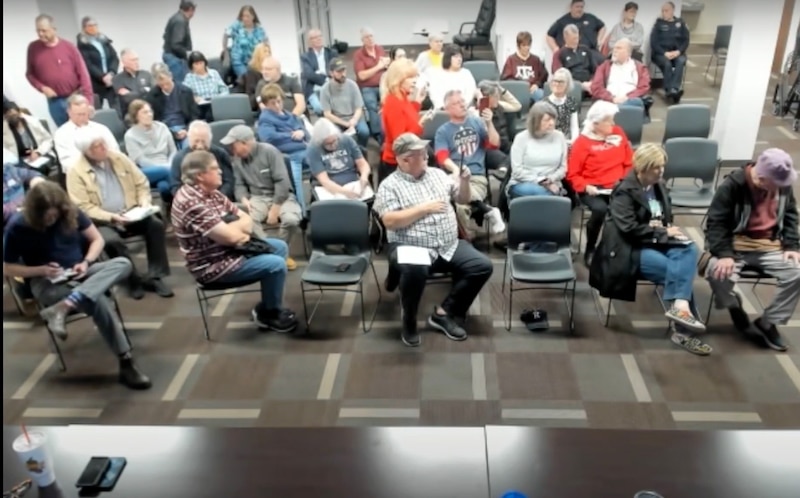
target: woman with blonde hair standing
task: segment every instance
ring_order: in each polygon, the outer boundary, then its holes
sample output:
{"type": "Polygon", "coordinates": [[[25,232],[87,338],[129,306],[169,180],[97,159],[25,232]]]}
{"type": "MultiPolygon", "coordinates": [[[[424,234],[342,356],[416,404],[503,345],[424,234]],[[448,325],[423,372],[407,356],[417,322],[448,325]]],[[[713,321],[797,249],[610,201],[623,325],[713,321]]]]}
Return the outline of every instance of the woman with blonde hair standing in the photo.
{"type": "Polygon", "coordinates": [[[426,89],[417,89],[416,84],[418,72],[414,63],[407,59],[400,59],[393,62],[386,73],[386,84],[388,92],[382,110],[382,121],[385,138],[382,147],[381,160],[378,173],[379,183],[396,169],[397,162],[392,149],[393,143],[396,138],[404,133],[413,133],[418,136],[422,135],[424,123],[432,116],[429,112],[420,116],[421,105],[426,96],[426,89]]]}
{"type": "Polygon", "coordinates": [[[668,190],[662,178],[668,155],[660,144],[648,143],[638,148],[633,157],[633,167],[612,191],[602,238],[590,268],[590,285],[599,291],[601,296],[614,300],[635,301],[637,284],[640,278],[662,287],[661,299],[669,305],[664,315],[671,322],[672,342],[694,354],[707,355],[712,349],[691,334],[705,330],[704,324],[696,318],[693,304],[693,284],[698,257],[698,248],[680,228],[673,225],[673,218],[668,190]]]}

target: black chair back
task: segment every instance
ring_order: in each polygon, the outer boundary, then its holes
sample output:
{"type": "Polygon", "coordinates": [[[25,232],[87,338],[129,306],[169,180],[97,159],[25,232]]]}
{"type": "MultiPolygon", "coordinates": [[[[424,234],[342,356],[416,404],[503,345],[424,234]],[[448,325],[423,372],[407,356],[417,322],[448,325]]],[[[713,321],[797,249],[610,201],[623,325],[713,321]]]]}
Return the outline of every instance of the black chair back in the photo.
{"type": "Polygon", "coordinates": [[[641,143],[643,133],[644,121],[644,110],[638,107],[628,106],[621,106],[615,117],[615,121],[624,131],[633,148],[638,147],[641,143]]]}
{"type": "Polygon", "coordinates": [[[732,25],[718,25],[716,28],[715,38],[713,44],[713,52],[716,53],[720,52],[722,50],[727,50],[729,47],[732,31],[732,25]]]}
{"type": "Polygon", "coordinates": [[[215,121],[223,120],[240,119],[244,121],[247,125],[251,126],[255,123],[255,119],[249,97],[244,94],[215,95],[211,100],[211,111],[215,121]]]}
{"type": "Polygon", "coordinates": [[[325,252],[329,246],[341,246],[357,248],[359,252],[370,252],[369,227],[369,209],[366,203],[356,200],[326,200],[316,202],[311,205],[309,222],[311,227],[310,236],[312,250],[325,252]]]}
{"type": "Polygon", "coordinates": [[[118,111],[115,109],[100,109],[96,111],[91,119],[95,122],[106,126],[111,132],[120,145],[124,145],[124,137],[127,127],[120,117],[118,111]]]}
{"type": "Polygon", "coordinates": [[[507,228],[509,248],[515,248],[524,243],[553,243],[559,249],[569,248],[571,239],[571,201],[565,197],[549,196],[528,196],[514,199],[510,202],[509,208],[510,212],[507,228]]]}
{"type": "Polygon", "coordinates": [[[518,100],[522,106],[519,112],[522,117],[526,117],[531,106],[530,93],[530,84],[526,81],[512,80],[500,81],[500,85],[518,100]]]}
{"type": "Polygon", "coordinates": [[[496,0],[482,0],[478,15],[476,19],[474,30],[476,35],[484,37],[490,37],[493,24],[494,24],[496,16],[496,0]]]}
{"type": "Polygon", "coordinates": [[[436,132],[439,128],[450,120],[449,115],[444,111],[435,111],[434,116],[424,124],[423,129],[422,138],[425,140],[433,141],[435,137],[436,132]]]}
{"type": "Polygon", "coordinates": [[[227,134],[234,126],[246,124],[244,120],[240,119],[230,119],[226,120],[220,120],[209,123],[212,135],[212,144],[214,145],[221,146],[220,140],[227,135],[227,134]]]}
{"type": "Polygon", "coordinates": [[[500,78],[500,72],[498,67],[496,61],[476,60],[472,60],[463,62],[463,68],[469,70],[477,84],[483,81],[498,81],[500,78]]]}
{"type": "Polygon", "coordinates": [[[714,140],[694,137],[685,137],[683,138],[674,138],[667,141],[664,146],[668,159],[664,169],[664,179],[669,180],[679,178],[700,179],[706,186],[714,183],[719,163],[718,143],[714,140]]]}

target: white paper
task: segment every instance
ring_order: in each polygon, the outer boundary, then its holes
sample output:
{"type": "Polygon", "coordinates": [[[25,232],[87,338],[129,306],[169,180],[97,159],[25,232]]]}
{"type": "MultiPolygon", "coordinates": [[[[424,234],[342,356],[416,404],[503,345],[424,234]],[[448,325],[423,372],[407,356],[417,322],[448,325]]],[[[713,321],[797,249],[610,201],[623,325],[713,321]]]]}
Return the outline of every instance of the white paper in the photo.
{"type": "Polygon", "coordinates": [[[65,269],[58,275],[54,277],[49,278],[49,281],[54,284],[57,284],[65,282],[75,275],[75,272],[71,269],[65,269]]]}
{"type": "Polygon", "coordinates": [[[598,195],[611,195],[613,189],[598,189],[598,195]]]}
{"type": "MultiPolygon", "coordinates": [[[[317,199],[321,201],[326,200],[340,200],[349,199],[343,194],[332,194],[322,186],[315,187],[315,192],[317,199]]],[[[371,186],[368,185],[361,193],[360,200],[365,201],[374,198],[374,192],[371,186]]],[[[347,190],[358,193],[361,190],[360,181],[355,181],[347,184],[341,187],[347,190]]]]}
{"type": "Polygon", "coordinates": [[[149,206],[143,207],[139,206],[132,209],[122,214],[122,216],[127,219],[131,221],[139,221],[152,215],[158,212],[158,207],[154,206],[149,206]]]}
{"type": "Polygon", "coordinates": [[[31,167],[37,169],[39,169],[49,162],[49,158],[45,156],[41,156],[36,159],[37,160],[30,161],[26,160],[25,162],[31,167]]]}
{"type": "Polygon", "coordinates": [[[397,261],[398,264],[420,265],[429,266],[431,265],[431,258],[428,249],[422,247],[412,246],[398,246],[396,251],[397,261]]]}

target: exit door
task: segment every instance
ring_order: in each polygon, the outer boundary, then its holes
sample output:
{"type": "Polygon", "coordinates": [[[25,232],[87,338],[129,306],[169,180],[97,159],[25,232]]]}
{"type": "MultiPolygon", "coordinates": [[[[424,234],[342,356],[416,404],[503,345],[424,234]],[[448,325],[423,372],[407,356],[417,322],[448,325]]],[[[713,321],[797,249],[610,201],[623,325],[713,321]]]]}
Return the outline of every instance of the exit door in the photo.
{"type": "Polygon", "coordinates": [[[321,30],[326,46],[330,46],[332,42],[331,33],[330,11],[329,0],[295,0],[295,8],[297,16],[298,34],[298,44],[304,52],[308,49],[307,42],[307,32],[311,29],[317,29],[321,30]]]}

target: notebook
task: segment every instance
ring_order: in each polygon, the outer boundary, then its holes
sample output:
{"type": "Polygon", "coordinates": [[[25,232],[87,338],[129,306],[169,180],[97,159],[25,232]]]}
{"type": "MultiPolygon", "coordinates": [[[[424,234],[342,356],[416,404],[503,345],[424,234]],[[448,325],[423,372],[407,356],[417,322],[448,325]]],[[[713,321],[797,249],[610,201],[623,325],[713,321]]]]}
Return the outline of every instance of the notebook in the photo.
{"type": "Polygon", "coordinates": [[[158,212],[159,208],[155,206],[144,206],[146,207],[137,206],[125,212],[122,216],[128,220],[133,222],[142,220],[158,212]]]}
{"type": "Polygon", "coordinates": [[[65,269],[58,275],[54,277],[49,278],[49,281],[53,284],[57,284],[65,282],[71,279],[71,278],[77,274],[71,269],[65,269]]]}

